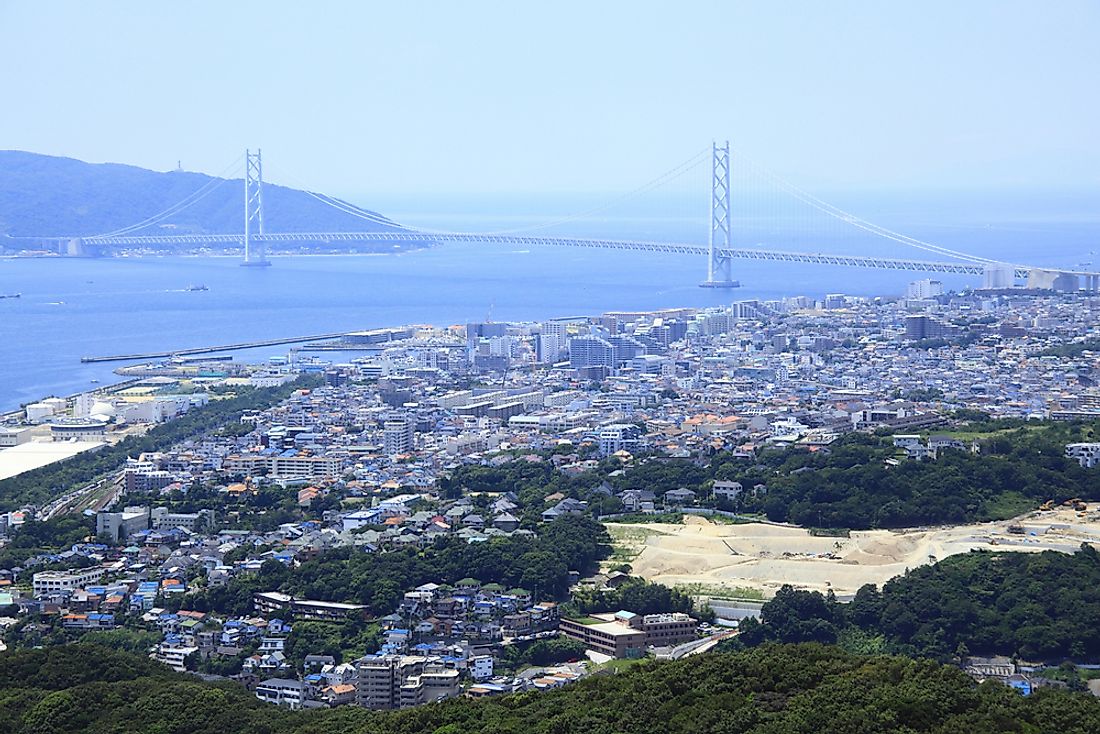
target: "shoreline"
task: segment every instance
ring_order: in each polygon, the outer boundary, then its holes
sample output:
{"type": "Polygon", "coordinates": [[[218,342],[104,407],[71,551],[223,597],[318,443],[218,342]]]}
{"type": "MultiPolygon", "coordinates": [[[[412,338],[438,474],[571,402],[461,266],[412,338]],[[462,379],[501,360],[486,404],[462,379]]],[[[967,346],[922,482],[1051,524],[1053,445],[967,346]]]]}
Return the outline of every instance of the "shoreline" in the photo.
{"type": "Polygon", "coordinates": [[[84,390],[64,395],[48,394],[42,396],[35,400],[10,410],[0,410],[0,421],[14,417],[21,421],[25,415],[25,406],[37,402],[51,398],[57,398],[72,402],[80,395],[88,393],[97,393],[101,392],[108,393],[117,391],[141,382],[143,378],[126,378],[107,384],[102,384],[90,390],[84,390]]]}

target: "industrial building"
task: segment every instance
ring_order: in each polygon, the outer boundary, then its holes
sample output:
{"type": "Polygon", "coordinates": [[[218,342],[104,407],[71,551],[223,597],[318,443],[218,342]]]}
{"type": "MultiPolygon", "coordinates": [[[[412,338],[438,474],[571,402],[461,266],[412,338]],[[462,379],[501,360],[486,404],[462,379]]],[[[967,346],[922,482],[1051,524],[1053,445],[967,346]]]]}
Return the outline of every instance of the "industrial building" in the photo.
{"type": "Polygon", "coordinates": [[[591,650],[616,658],[637,658],[645,655],[648,646],[670,646],[693,640],[696,636],[697,620],[683,613],[640,615],[627,611],[620,611],[613,614],[595,614],[579,619],[563,618],[560,623],[560,630],[565,636],[583,643],[591,650]]]}

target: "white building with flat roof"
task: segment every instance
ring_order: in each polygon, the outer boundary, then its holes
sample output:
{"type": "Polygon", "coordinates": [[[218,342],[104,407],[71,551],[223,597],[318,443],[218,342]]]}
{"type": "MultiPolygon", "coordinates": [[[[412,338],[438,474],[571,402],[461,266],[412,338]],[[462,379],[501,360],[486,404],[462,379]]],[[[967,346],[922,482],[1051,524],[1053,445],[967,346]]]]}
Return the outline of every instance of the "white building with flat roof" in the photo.
{"type": "Polygon", "coordinates": [[[1067,457],[1077,460],[1080,465],[1085,468],[1092,468],[1100,466],[1100,442],[1088,442],[1084,443],[1077,443],[1067,444],[1065,448],[1065,453],[1067,457]]]}
{"type": "Polygon", "coordinates": [[[107,433],[107,421],[90,418],[67,418],[62,420],[58,420],[50,422],[50,432],[54,441],[65,441],[69,440],[86,441],[104,441],[107,433]]]}
{"type": "Polygon", "coordinates": [[[906,295],[910,299],[916,299],[920,300],[934,298],[943,294],[944,290],[942,282],[937,280],[927,279],[922,279],[908,284],[906,295]]]}
{"type": "Polygon", "coordinates": [[[65,441],[43,442],[33,441],[0,450],[0,481],[59,461],[63,461],[86,451],[96,450],[104,446],[104,443],[96,441],[65,441]]]}
{"type": "Polygon", "coordinates": [[[25,413],[27,421],[34,423],[40,423],[59,413],[64,411],[66,407],[63,400],[59,406],[56,399],[48,399],[39,402],[28,404],[25,408],[25,413]]]}
{"type": "Polygon", "coordinates": [[[198,650],[198,647],[175,646],[164,643],[161,643],[150,657],[170,667],[177,672],[186,672],[186,668],[185,661],[187,657],[198,650]]]}
{"type": "Polygon", "coordinates": [[[9,448],[20,444],[30,442],[33,429],[29,427],[20,427],[0,426],[0,448],[9,448]]]}
{"type": "Polygon", "coordinates": [[[107,571],[99,566],[85,569],[74,569],[66,571],[46,571],[35,573],[32,578],[33,593],[35,597],[57,592],[72,591],[101,580],[107,571]]]}

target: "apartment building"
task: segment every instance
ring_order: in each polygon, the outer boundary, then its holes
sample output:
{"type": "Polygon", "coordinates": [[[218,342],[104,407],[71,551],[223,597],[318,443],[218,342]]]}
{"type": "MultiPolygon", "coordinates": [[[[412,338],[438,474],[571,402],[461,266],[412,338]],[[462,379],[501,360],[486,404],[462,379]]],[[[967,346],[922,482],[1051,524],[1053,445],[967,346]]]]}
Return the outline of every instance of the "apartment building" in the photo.
{"type": "Polygon", "coordinates": [[[106,573],[106,569],[98,567],[83,569],[72,569],[65,571],[46,571],[35,573],[32,582],[34,596],[37,597],[59,592],[72,591],[100,581],[106,573]]]}
{"type": "Polygon", "coordinates": [[[370,709],[383,710],[401,708],[401,688],[407,678],[422,674],[428,658],[417,656],[385,655],[374,657],[366,657],[360,660],[358,666],[357,701],[360,706],[370,709]]]}
{"type": "Polygon", "coordinates": [[[357,701],[361,707],[382,710],[411,707],[456,696],[460,691],[458,670],[443,665],[438,658],[390,654],[362,658],[358,664],[357,701]]]}
{"type": "Polygon", "coordinates": [[[459,680],[459,672],[454,669],[436,665],[428,664],[423,671],[418,675],[409,676],[400,687],[400,708],[406,708],[439,701],[458,695],[460,689],[459,680]]]}
{"type": "Polygon", "coordinates": [[[415,435],[413,422],[402,418],[385,421],[383,425],[383,434],[384,452],[388,455],[393,455],[407,453],[415,449],[415,435]]]}
{"type": "Polygon", "coordinates": [[[201,531],[213,527],[215,518],[214,511],[207,509],[194,513],[172,513],[163,507],[152,508],[150,516],[152,529],[167,529],[180,528],[192,532],[201,531]]]}
{"type": "Polygon", "coordinates": [[[326,455],[311,455],[291,450],[287,450],[277,454],[271,453],[242,454],[227,456],[224,465],[226,470],[232,474],[239,474],[247,476],[266,475],[274,479],[297,478],[317,479],[336,478],[341,474],[342,462],[339,457],[326,455]]]}
{"type": "Polygon", "coordinates": [[[362,615],[366,608],[362,605],[295,598],[284,593],[272,591],[273,592],[258,592],[253,595],[253,605],[256,612],[262,614],[290,612],[298,619],[325,621],[344,621],[351,615],[362,615]]]}

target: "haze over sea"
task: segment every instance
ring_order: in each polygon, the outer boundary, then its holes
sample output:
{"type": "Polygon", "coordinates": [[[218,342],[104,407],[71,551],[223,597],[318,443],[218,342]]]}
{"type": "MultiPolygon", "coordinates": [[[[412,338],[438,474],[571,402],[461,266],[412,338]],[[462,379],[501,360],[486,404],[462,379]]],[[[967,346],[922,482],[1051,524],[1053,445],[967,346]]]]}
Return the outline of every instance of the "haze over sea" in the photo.
{"type": "MultiPolygon", "coordinates": [[[[270,268],[240,268],[236,259],[224,257],[161,257],[92,259],[0,258],[0,294],[22,293],[21,299],[0,299],[0,409],[8,410],[51,394],[66,395],[119,379],[112,371],[119,363],[80,364],[80,356],[147,352],[412,323],[445,325],[484,320],[538,320],[559,316],[596,314],[603,311],[715,306],[739,300],[840,292],[855,295],[900,295],[909,281],[936,276],[950,289],[979,284],[976,278],[776,263],[733,262],[741,288],[727,291],[699,288],[706,266],[700,257],[568,248],[449,245],[391,255],[279,256],[270,268]],[[193,285],[206,285],[208,291],[188,292],[193,285]]],[[[1071,267],[1088,262],[1100,267],[1100,209],[1090,197],[1065,195],[1038,197],[1009,193],[980,201],[972,197],[868,197],[848,208],[897,231],[976,255],[1027,264],[1071,267]]],[[[512,201],[506,214],[460,217],[462,211],[503,211],[486,201],[451,199],[446,204],[394,200],[375,207],[396,219],[428,227],[488,232],[547,220],[547,213],[530,202],[512,201]]],[[[705,243],[706,219],[684,206],[675,216],[626,216],[576,222],[545,233],[705,243]]],[[[843,235],[814,236],[792,221],[785,231],[754,235],[735,244],[812,252],[841,252],[939,260],[946,258],[888,242],[850,241],[843,235]]],[[[285,353],[289,347],[269,347],[235,355],[255,359],[285,353]]]]}

